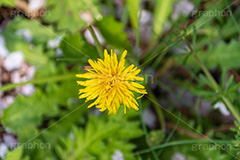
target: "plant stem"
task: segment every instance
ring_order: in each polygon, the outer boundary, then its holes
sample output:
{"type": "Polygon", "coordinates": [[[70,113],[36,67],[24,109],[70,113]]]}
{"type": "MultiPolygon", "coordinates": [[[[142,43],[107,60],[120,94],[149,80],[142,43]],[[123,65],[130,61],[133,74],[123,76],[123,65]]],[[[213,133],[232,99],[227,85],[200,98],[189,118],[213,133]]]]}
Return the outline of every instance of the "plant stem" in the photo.
{"type": "Polygon", "coordinates": [[[94,40],[98,54],[100,58],[103,58],[103,52],[100,44],[98,39],[97,38],[96,34],[92,26],[92,24],[91,26],[89,23],[88,28],[94,40]]]}
{"type": "Polygon", "coordinates": [[[150,136],[149,136],[146,125],[144,124],[143,115],[143,109],[141,101],[142,100],[138,100],[139,104],[139,108],[141,112],[140,117],[142,125],[143,130],[145,135],[145,140],[147,144],[147,146],[148,146],[150,151],[151,151],[152,154],[154,159],[157,160],[159,159],[157,154],[154,149],[151,148],[153,148],[149,143],[150,136]]]}
{"type": "MultiPolygon", "coordinates": [[[[161,129],[165,132],[165,126],[166,128],[164,116],[161,108],[164,108],[162,106],[160,107],[154,103],[153,104],[153,105],[155,109],[156,110],[160,125],[161,125],[161,129]]],[[[148,89],[148,93],[149,97],[153,99],[155,101],[157,101],[157,99],[150,89],[148,89]]]]}
{"type": "Polygon", "coordinates": [[[217,83],[207,68],[198,57],[195,53],[195,52],[191,46],[188,41],[186,41],[189,48],[191,52],[191,53],[194,57],[197,62],[205,74],[213,85],[215,90],[218,91],[219,91],[219,87],[217,83]]]}
{"type": "Polygon", "coordinates": [[[207,77],[214,87],[215,91],[220,94],[222,100],[228,108],[232,114],[236,119],[240,124],[240,117],[238,113],[235,109],[233,105],[230,101],[223,93],[221,89],[216,81],[211,74],[207,68],[199,58],[196,54],[192,47],[191,46],[187,40],[186,42],[187,44],[191,52],[191,53],[194,57],[197,62],[207,77]]]}
{"type": "Polygon", "coordinates": [[[237,120],[240,124],[240,118],[238,112],[237,112],[232,104],[229,99],[222,94],[221,97],[223,101],[228,107],[228,108],[233,115],[237,120]]]}
{"type": "MultiPolygon", "coordinates": [[[[198,145],[197,147],[196,144],[212,144],[212,143],[216,145],[223,144],[228,144],[233,143],[231,144],[238,143],[238,141],[221,140],[182,140],[180,141],[175,141],[167,143],[165,143],[161,145],[153,147],[151,148],[154,150],[155,150],[168,147],[172,146],[176,146],[190,144],[194,144],[197,148],[195,149],[198,149],[198,145]]],[[[140,151],[139,151],[135,153],[135,155],[139,155],[147,153],[153,150],[148,149],[145,149],[140,151]]]]}
{"type": "Polygon", "coordinates": [[[142,13],[143,7],[140,7],[140,10],[138,14],[138,24],[136,34],[136,43],[135,50],[136,54],[140,55],[139,54],[139,50],[140,52],[139,48],[140,44],[140,21],[142,13]]]}
{"type": "Polygon", "coordinates": [[[73,79],[75,78],[74,73],[70,73],[72,74],[69,74],[58,76],[45,78],[32,80],[24,82],[13,84],[9,84],[5,85],[0,88],[0,92],[2,92],[10,90],[15,88],[21,86],[32,83],[33,84],[40,84],[44,83],[53,82],[65,80],[73,79]]]}
{"type": "Polygon", "coordinates": [[[193,52],[192,52],[195,59],[200,66],[203,71],[214,87],[217,92],[220,90],[220,89],[217,83],[207,68],[202,62],[197,55],[193,52]]]}

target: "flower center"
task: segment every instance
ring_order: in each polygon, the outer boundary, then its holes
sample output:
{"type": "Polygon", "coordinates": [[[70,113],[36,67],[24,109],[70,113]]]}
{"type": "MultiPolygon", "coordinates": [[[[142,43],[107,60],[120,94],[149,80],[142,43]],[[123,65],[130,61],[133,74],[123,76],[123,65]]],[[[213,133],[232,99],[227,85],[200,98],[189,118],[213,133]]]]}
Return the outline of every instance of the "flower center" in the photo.
{"type": "Polygon", "coordinates": [[[117,75],[112,75],[111,77],[107,78],[106,83],[108,85],[111,87],[118,85],[120,82],[119,76],[117,75]]]}

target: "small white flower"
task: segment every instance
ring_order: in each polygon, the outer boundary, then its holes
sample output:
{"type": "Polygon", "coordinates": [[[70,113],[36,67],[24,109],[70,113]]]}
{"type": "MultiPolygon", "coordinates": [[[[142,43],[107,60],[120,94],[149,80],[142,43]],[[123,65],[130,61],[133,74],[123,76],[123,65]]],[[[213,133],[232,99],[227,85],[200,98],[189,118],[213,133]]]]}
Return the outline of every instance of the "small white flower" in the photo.
{"type": "Polygon", "coordinates": [[[73,132],[71,131],[69,134],[70,139],[73,141],[77,140],[76,139],[76,138],[73,132]]]}
{"type": "Polygon", "coordinates": [[[116,150],[111,157],[112,160],[124,160],[124,156],[122,152],[120,150],[116,150]]]}
{"type": "Polygon", "coordinates": [[[0,158],[2,158],[2,159],[6,156],[8,149],[7,145],[3,143],[0,143],[0,158]]]}
{"type": "Polygon", "coordinates": [[[148,127],[153,128],[154,128],[156,123],[157,119],[156,115],[148,108],[143,111],[143,116],[142,114],[143,118],[143,121],[148,127]]]}
{"type": "Polygon", "coordinates": [[[153,18],[153,17],[152,13],[144,9],[144,11],[143,9],[141,15],[140,19],[140,23],[141,25],[145,25],[151,23],[151,22],[153,18]]]}
{"type": "Polygon", "coordinates": [[[58,58],[63,56],[63,52],[61,48],[57,48],[55,54],[56,54],[56,58],[57,56],[58,58]]]}
{"type": "Polygon", "coordinates": [[[22,86],[20,90],[20,94],[21,93],[26,96],[29,96],[33,94],[35,90],[35,89],[34,85],[30,84],[29,84],[22,86]]]}
{"type": "Polygon", "coordinates": [[[21,75],[19,71],[15,71],[11,73],[11,82],[14,83],[20,83],[21,81],[21,75]]]}
{"type": "Polygon", "coordinates": [[[30,66],[27,71],[26,78],[27,80],[31,80],[34,76],[36,71],[36,68],[34,66],[30,66]]]}
{"type": "MultiPolygon", "coordinates": [[[[95,45],[94,38],[92,36],[90,31],[88,30],[87,29],[84,33],[84,36],[89,43],[93,45],[95,45]]],[[[105,42],[105,40],[98,29],[95,27],[93,27],[94,33],[95,31],[96,36],[99,41],[99,42],[102,46],[105,42]]]]}
{"type": "Polygon", "coordinates": [[[5,128],[5,132],[11,134],[12,134],[12,132],[10,128],[5,128]]]}
{"type": "Polygon", "coordinates": [[[18,35],[22,37],[24,41],[29,42],[31,42],[33,38],[31,31],[28,29],[20,29],[16,31],[16,35],[18,35]]]}
{"type": "Polygon", "coordinates": [[[31,11],[35,11],[39,9],[44,5],[45,1],[46,0],[29,0],[29,8],[31,11]]]}
{"type": "Polygon", "coordinates": [[[51,49],[54,49],[59,47],[62,40],[62,37],[56,37],[56,38],[49,40],[47,44],[47,47],[51,49]]]}
{"type": "Polygon", "coordinates": [[[2,111],[7,107],[4,101],[0,99],[0,117],[2,115],[2,111]]]}
{"type": "Polygon", "coordinates": [[[6,70],[10,72],[11,71],[15,69],[19,69],[22,64],[24,60],[24,56],[22,52],[18,51],[16,52],[14,52],[10,54],[7,56],[5,61],[4,62],[3,66],[6,70]]]}
{"type": "Polygon", "coordinates": [[[230,113],[227,109],[224,103],[222,102],[217,102],[214,106],[215,109],[219,109],[221,113],[225,116],[229,116],[230,114],[230,113]]]}
{"type": "Polygon", "coordinates": [[[89,23],[91,24],[95,21],[94,20],[90,12],[89,11],[85,12],[87,11],[81,11],[80,14],[81,19],[87,23],[89,23]]]}
{"type": "Polygon", "coordinates": [[[18,142],[16,138],[11,134],[4,134],[3,137],[3,139],[6,145],[11,149],[15,148],[18,144],[18,142]]]}
{"type": "Polygon", "coordinates": [[[5,103],[7,107],[13,103],[15,98],[12,96],[6,96],[5,99],[5,103]]]}
{"type": "Polygon", "coordinates": [[[186,160],[186,157],[181,153],[178,152],[174,153],[174,154],[171,159],[172,160],[186,160]]]}
{"type": "Polygon", "coordinates": [[[174,7],[172,15],[172,19],[175,20],[177,20],[180,15],[183,14],[181,15],[186,15],[190,14],[193,10],[194,8],[194,4],[188,0],[183,0],[179,1],[175,3],[174,2],[174,7]]]}
{"type": "Polygon", "coordinates": [[[6,57],[9,52],[7,48],[6,47],[5,41],[3,36],[0,35],[0,58],[5,57],[6,57]]]}

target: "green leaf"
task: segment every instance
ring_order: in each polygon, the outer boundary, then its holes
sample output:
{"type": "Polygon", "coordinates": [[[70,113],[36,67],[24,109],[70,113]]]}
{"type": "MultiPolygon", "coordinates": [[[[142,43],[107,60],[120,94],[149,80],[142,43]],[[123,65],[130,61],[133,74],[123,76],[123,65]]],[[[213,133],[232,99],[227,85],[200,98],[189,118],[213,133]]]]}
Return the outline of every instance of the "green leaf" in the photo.
{"type": "Polygon", "coordinates": [[[71,1],[59,0],[61,1],[52,0],[52,2],[49,2],[50,12],[49,14],[44,17],[44,20],[51,23],[57,23],[57,29],[60,30],[65,30],[69,31],[74,32],[78,30],[84,26],[85,24],[81,19],[79,13],[81,9],[82,2],[80,1],[73,0],[71,1]]]}
{"type": "Polygon", "coordinates": [[[21,159],[23,152],[23,151],[22,147],[19,147],[14,150],[9,152],[8,152],[5,159],[3,160],[21,160],[21,159]]]}
{"type": "Polygon", "coordinates": [[[124,29],[122,24],[114,19],[114,17],[110,16],[112,17],[104,17],[101,21],[97,22],[97,25],[100,31],[108,43],[114,46],[115,47],[127,49],[131,48],[130,47],[130,45],[127,39],[127,33],[124,32],[124,29]]]}
{"type": "Polygon", "coordinates": [[[127,0],[126,2],[126,6],[130,14],[131,23],[134,29],[136,30],[138,26],[138,13],[140,9],[140,4],[141,0],[127,0]]]}
{"type": "Polygon", "coordinates": [[[207,85],[213,89],[214,89],[213,85],[212,84],[206,76],[202,74],[200,74],[199,78],[200,76],[200,83],[204,85],[207,85]]]}
{"type": "Polygon", "coordinates": [[[156,146],[162,143],[165,137],[165,133],[161,130],[154,130],[150,132],[149,135],[148,143],[152,146],[156,146]]]}
{"type": "Polygon", "coordinates": [[[226,6],[223,5],[225,4],[220,2],[218,3],[217,3],[207,8],[208,9],[204,11],[206,12],[202,12],[200,11],[199,13],[195,11],[194,11],[196,14],[197,20],[192,23],[188,28],[186,32],[186,35],[189,35],[193,33],[195,31],[191,28],[196,27],[197,31],[198,30],[204,26],[205,25],[214,21],[211,21],[215,18],[222,18],[221,14],[216,14],[217,13],[221,13],[223,9],[224,10],[226,6]],[[205,13],[210,13],[208,14],[203,14],[205,13]],[[211,13],[215,13],[215,14],[211,14],[211,13]]]}
{"type": "Polygon", "coordinates": [[[17,30],[22,29],[28,29],[32,34],[33,38],[33,42],[38,43],[42,42],[40,43],[46,42],[51,38],[55,36],[52,28],[48,27],[47,30],[38,22],[36,21],[32,21],[18,17],[11,21],[3,32],[3,35],[5,39],[7,48],[8,48],[10,52],[18,51],[22,51],[25,57],[25,60],[31,64],[35,65],[39,65],[46,64],[48,60],[47,56],[43,54],[43,46],[39,45],[33,45],[23,41],[22,37],[16,34],[17,30]],[[50,33],[47,31],[51,31],[50,33]]]}
{"type": "Polygon", "coordinates": [[[1,5],[9,7],[15,6],[15,0],[1,0],[0,2],[0,6],[1,5]]]}
{"type": "MultiPolygon", "coordinates": [[[[19,16],[14,19],[14,20],[10,22],[4,31],[4,35],[6,35],[6,36],[13,39],[14,38],[19,37],[16,33],[19,30],[26,29],[30,31],[33,38],[33,42],[36,43],[44,43],[53,38],[63,35],[62,33],[60,34],[61,33],[56,34],[52,26],[45,26],[41,24],[38,20],[31,20],[23,18],[19,16]]],[[[16,39],[19,40],[21,39],[21,36],[20,39],[16,39]]]]}
{"type": "Polygon", "coordinates": [[[43,53],[43,47],[41,45],[37,45],[32,48],[30,46],[32,45],[25,43],[11,41],[13,42],[11,44],[10,40],[10,39],[5,41],[7,41],[7,46],[11,52],[17,51],[21,51],[24,55],[25,60],[29,63],[37,66],[47,64],[49,60],[48,60],[47,56],[43,53]]]}
{"type": "MultiPolygon", "coordinates": [[[[239,42],[233,40],[229,43],[221,42],[215,47],[208,50],[208,52],[203,51],[198,53],[197,53],[199,58],[203,61],[206,66],[211,69],[214,68],[218,67],[226,69],[236,69],[240,67],[240,63],[239,62],[240,56],[239,52],[240,48],[239,42]]],[[[195,58],[191,56],[187,62],[187,65],[192,65],[190,66],[198,67],[194,59],[195,58]]]]}
{"type": "Polygon", "coordinates": [[[228,80],[227,84],[226,85],[226,90],[227,90],[233,85],[234,81],[234,76],[232,74],[228,80]]]}
{"type": "Polygon", "coordinates": [[[8,128],[15,133],[19,133],[19,139],[26,140],[32,138],[35,134],[36,136],[37,132],[36,127],[40,125],[42,123],[43,117],[44,116],[53,116],[57,114],[58,110],[57,105],[45,96],[43,95],[41,91],[37,90],[31,97],[25,97],[21,95],[18,95],[14,102],[8,108],[3,111],[2,119],[2,123],[4,127],[8,128]]]}
{"type": "Polygon", "coordinates": [[[92,2],[87,2],[87,4],[84,0],[78,1],[80,0],[73,0],[69,1],[61,0],[50,0],[52,1],[48,1],[47,5],[50,9],[49,12],[50,13],[45,15],[44,20],[47,22],[52,23],[56,23],[57,25],[57,29],[59,30],[63,30],[71,32],[75,32],[82,29],[86,24],[81,18],[80,13],[82,11],[88,11],[90,7],[90,10],[95,13],[92,13],[93,15],[98,17],[99,15],[98,8],[94,7],[98,1],[99,0],[88,0],[92,2]]]}
{"type": "Polygon", "coordinates": [[[227,75],[227,70],[225,69],[222,70],[221,81],[221,88],[225,88],[226,79],[227,75]]]}
{"type": "Polygon", "coordinates": [[[233,92],[238,91],[239,87],[240,87],[240,83],[238,83],[230,87],[228,91],[226,92],[229,93],[233,92]]]}
{"type": "Polygon", "coordinates": [[[134,123],[129,120],[127,124],[123,121],[119,121],[111,120],[107,121],[102,119],[103,118],[90,117],[85,129],[81,128],[82,129],[73,128],[73,135],[61,140],[60,144],[57,148],[57,153],[61,159],[77,159],[75,158],[82,159],[98,159],[100,160],[111,159],[111,155],[117,150],[120,150],[123,154],[125,159],[135,159],[132,151],[136,146],[127,141],[131,139],[137,138],[142,135],[142,132],[133,136],[129,136],[126,131],[133,130],[133,131],[138,130],[139,123],[134,123]],[[125,129],[124,133],[121,131],[125,129]]]}
{"type": "Polygon", "coordinates": [[[82,122],[86,122],[84,121],[84,117],[83,115],[90,110],[86,107],[90,104],[86,103],[82,100],[78,100],[78,89],[76,81],[65,81],[67,82],[63,82],[59,85],[58,85],[54,83],[48,85],[46,91],[47,89],[47,95],[49,99],[63,108],[64,108],[58,115],[59,119],[54,119],[49,122],[48,126],[51,126],[48,130],[44,132],[42,136],[44,140],[52,144],[54,146],[59,138],[60,137],[65,136],[69,133],[72,128],[72,126],[82,124],[82,122]]]}
{"type": "Polygon", "coordinates": [[[193,89],[192,88],[191,93],[198,96],[203,96],[208,98],[209,99],[210,99],[217,96],[217,93],[213,92],[215,91],[210,91],[198,89],[193,89]]]}
{"type": "Polygon", "coordinates": [[[60,46],[60,47],[63,51],[63,59],[66,58],[72,58],[69,60],[72,60],[74,62],[81,62],[86,63],[88,58],[95,59],[98,57],[98,56],[96,48],[91,45],[85,40],[84,40],[80,34],[72,34],[74,35],[69,35],[65,36],[60,46]]]}
{"type": "Polygon", "coordinates": [[[38,79],[45,78],[53,76],[57,74],[57,70],[56,65],[53,61],[49,61],[49,62],[37,67],[36,74],[35,73],[35,78],[38,79]]]}
{"type": "Polygon", "coordinates": [[[167,20],[167,19],[170,14],[172,10],[172,8],[173,0],[156,0],[156,6],[154,12],[154,19],[153,30],[155,35],[156,33],[156,36],[160,36],[162,32],[163,28],[164,25],[167,20]]]}

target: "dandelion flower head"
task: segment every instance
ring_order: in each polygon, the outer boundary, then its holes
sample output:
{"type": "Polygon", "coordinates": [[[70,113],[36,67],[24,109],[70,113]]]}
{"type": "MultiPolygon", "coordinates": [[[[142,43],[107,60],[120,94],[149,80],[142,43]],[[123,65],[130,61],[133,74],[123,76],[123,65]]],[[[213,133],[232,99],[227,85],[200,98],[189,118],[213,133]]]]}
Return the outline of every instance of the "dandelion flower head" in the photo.
{"type": "Polygon", "coordinates": [[[135,81],[142,81],[145,79],[137,75],[142,71],[136,67],[132,64],[126,68],[125,65],[125,58],[127,54],[126,49],[122,54],[120,59],[118,62],[117,54],[111,50],[111,55],[108,54],[107,50],[104,50],[104,60],[99,58],[96,62],[90,59],[88,61],[91,66],[86,68],[87,73],[81,74],[76,74],[76,77],[84,79],[76,82],[85,88],[79,90],[79,99],[86,98],[85,102],[92,100],[94,101],[87,108],[94,106],[102,111],[108,110],[110,114],[116,114],[121,104],[124,108],[124,113],[126,113],[126,108],[131,109],[139,110],[139,105],[136,99],[141,98],[145,94],[147,94],[146,90],[144,86],[135,81]],[[136,98],[133,92],[142,94],[142,96],[136,98]]]}

